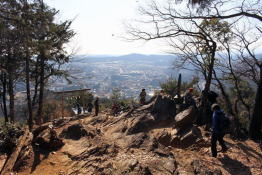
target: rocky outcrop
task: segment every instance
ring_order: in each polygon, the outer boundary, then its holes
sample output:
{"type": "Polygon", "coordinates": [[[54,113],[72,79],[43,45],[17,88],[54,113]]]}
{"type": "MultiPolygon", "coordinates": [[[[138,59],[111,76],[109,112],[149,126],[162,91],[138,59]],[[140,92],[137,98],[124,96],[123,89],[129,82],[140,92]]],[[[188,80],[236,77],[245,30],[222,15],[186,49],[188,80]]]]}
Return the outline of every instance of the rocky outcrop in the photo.
{"type": "MultiPolygon", "coordinates": [[[[168,97],[156,96],[150,103],[131,110],[118,116],[112,116],[103,112],[97,117],[87,117],[79,119],[72,118],[57,120],[39,127],[34,130],[34,135],[33,144],[28,144],[22,148],[15,164],[15,170],[24,174],[66,174],[71,175],[100,174],[109,175],[113,174],[134,175],[171,175],[197,175],[208,174],[212,175],[231,174],[251,174],[247,167],[253,167],[252,174],[260,175],[259,163],[262,154],[254,151],[249,148],[242,150],[247,145],[231,144],[235,149],[230,153],[223,154],[219,152],[219,157],[215,159],[210,156],[210,132],[206,131],[202,128],[194,125],[194,121],[196,114],[195,108],[190,108],[174,116],[171,108],[173,107],[172,102],[168,97]],[[59,138],[65,145],[59,149],[58,146],[52,146],[52,138],[57,138],[57,132],[60,136],[59,138]],[[254,155],[247,158],[240,163],[235,157],[242,157],[246,153],[254,155]],[[250,166],[254,160],[257,166],[250,166]],[[245,164],[249,163],[249,166],[241,166],[241,163],[245,164]],[[232,153],[236,155],[225,158],[232,153]],[[256,157],[258,157],[259,161],[255,161],[256,157]],[[53,148],[57,148],[55,152],[53,148]],[[162,110],[162,105],[165,110],[162,110]]],[[[228,143],[235,143],[232,140],[228,143]]]]}
{"type": "Polygon", "coordinates": [[[174,118],[176,114],[176,106],[175,101],[170,98],[166,96],[158,95],[154,101],[152,102],[151,103],[152,107],[151,108],[151,112],[154,116],[156,121],[167,120],[171,118],[174,118]]]}
{"type": "Polygon", "coordinates": [[[176,115],[174,124],[173,129],[168,131],[164,130],[158,135],[158,142],[166,146],[170,146],[178,148],[186,148],[196,143],[196,141],[202,138],[202,134],[200,129],[196,126],[193,125],[196,114],[196,110],[194,107],[190,107],[176,115]]]}

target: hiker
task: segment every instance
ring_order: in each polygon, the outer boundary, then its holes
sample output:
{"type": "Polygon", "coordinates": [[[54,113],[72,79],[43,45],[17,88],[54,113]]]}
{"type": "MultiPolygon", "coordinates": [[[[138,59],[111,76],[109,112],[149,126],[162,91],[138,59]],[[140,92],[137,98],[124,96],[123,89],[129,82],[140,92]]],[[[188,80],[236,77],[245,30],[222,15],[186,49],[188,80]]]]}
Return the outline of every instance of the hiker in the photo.
{"type": "Polygon", "coordinates": [[[94,102],[95,112],[95,116],[98,116],[99,110],[99,99],[97,96],[94,102]]]}
{"type": "Polygon", "coordinates": [[[77,101],[76,105],[77,109],[77,114],[81,114],[82,112],[81,108],[79,103],[77,101]]]}
{"type": "Polygon", "coordinates": [[[113,102],[112,108],[112,112],[115,117],[120,110],[119,105],[115,102],[114,104],[113,102]]]}
{"type": "Polygon", "coordinates": [[[146,93],[145,89],[142,89],[141,93],[140,94],[140,104],[144,105],[145,103],[146,97],[146,93]]]}
{"type": "Polygon", "coordinates": [[[189,88],[186,92],[184,96],[184,101],[186,109],[187,108],[190,106],[196,106],[195,100],[193,98],[193,93],[192,95],[193,91],[193,88],[189,88]]]}
{"type": "Polygon", "coordinates": [[[227,148],[223,139],[223,138],[225,134],[223,130],[223,125],[225,121],[223,119],[225,118],[225,114],[221,110],[219,105],[217,104],[213,104],[212,107],[213,114],[212,119],[212,128],[211,145],[211,149],[212,155],[213,157],[217,157],[217,150],[216,146],[217,141],[218,141],[222,148],[222,152],[226,152],[227,148]]]}
{"type": "Polygon", "coordinates": [[[91,113],[93,108],[93,105],[90,101],[87,105],[87,109],[89,113],[91,113]]]}

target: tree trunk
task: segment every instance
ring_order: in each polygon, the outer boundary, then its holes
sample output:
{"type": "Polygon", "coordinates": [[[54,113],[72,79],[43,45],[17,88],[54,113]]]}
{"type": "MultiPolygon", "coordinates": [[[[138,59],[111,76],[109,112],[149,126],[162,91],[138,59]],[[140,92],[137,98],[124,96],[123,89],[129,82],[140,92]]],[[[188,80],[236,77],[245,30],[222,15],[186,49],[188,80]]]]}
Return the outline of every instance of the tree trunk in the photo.
{"type": "Polygon", "coordinates": [[[216,47],[217,47],[215,42],[213,42],[211,48],[212,46],[212,52],[210,56],[211,58],[208,68],[208,73],[204,90],[202,96],[203,94],[202,102],[203,110],[202,114],[204,118],[205,124],[206,124],[205,129],[208,130],[211,124],[212,113],[212,111],[210,115],[211,107],[208,103],[208,93],[210,89],[212,78],[214,66],[215,58],[216,47]]]}
{"type": "Polygon", "coordinates": [[[15,116],[15,111],[14,106],[15,108],[14,99],[14,87],[13,76],[13,72],[11,71],[9,71],[8,76],[9,81],[8,88],[9,98],[10,96],[9,103],[9,110],[10,122],[12,122],[13,124],[15,116]]]}
{"type": "Polygon", "coordinates": [[[42,119],[42,112],[43,104],[44,88],[44,73],[45,59],[44,54],[41,54],[40,67],[40,88],[39,95],[38,110],[37,115],[38,119],[37,120],[39,124],[41,123],[42,119]]]}
{"type": "Polygon", "coordinates": [[[6,73],[3,73],[1,78],[2,78],[3,91],[2,96],[3,108],[3,112],[5,119],[5,123],[9,122],[8,121],[7,107],[6,100],[6,96],[7,90],[6,85],[7,87],[6,77],[6,73]]]}
{"type": "Polygon", "coordinates": [[[29,130],[31,131],[33,126],[33,122],[32,107],[31,96],[30,87],[30,83],[29,70],[30,72],[29,63],[29,58],[27,55],[26,60],[26,83],[27,97],[28,113],[28,122],[29,130]]]}
{"type": "Polygon", "coordinates": [[[210,87],[212,79],[213,71],[214,67],[215,57],[216,47],[217,47],[215,42],[213,42],[212,48],[212,52],[210,56],[211,56],[211,61],[208,67],[208,75],[207,77],[204,91],[208,92],[210,89],[210,87]]]}
{"type": "Polygon", "coordinates": [[[38,73],[39,65],[39,58],[38,56],[35,68],[35,78],[34,76],[35,80],[34,93],[34,94],[32,102],[32,106],[33,108],[36,104],[36,101],[38,93],[39,79],[39,71],[38,73]]]}
{"type": "Polygon", "coordinates": [[[253,117],[252,115],[249,131],[249,135],[251,139],[256,140],[262,139],[261,136],[262,118],[262,65],[260,65],[260,81],[259,86],[258,86],[256,95],[254,111],[253,112],[253,117]]]}

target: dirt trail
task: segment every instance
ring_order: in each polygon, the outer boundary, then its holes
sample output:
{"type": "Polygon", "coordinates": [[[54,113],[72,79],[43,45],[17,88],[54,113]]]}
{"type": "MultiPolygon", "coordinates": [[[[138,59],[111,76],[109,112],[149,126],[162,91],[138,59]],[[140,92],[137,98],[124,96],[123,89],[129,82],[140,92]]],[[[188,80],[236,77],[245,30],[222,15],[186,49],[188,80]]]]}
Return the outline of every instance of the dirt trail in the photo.
{"type": "Polygon", "coordinates": [[[187,175],[204,174],[210,172],[210,174],[237,175],[262,175],[262,153],[257,143],[249,140],[245,141],[236,141],[227,137],[225,139],[229,149],[226,153],[218,152],[218,158],[212,158],[211,155],[209,142],[210,138],[206,136],[193,145],[184,149],[180,149],[169,146],[167,147],[162,145],[157,142],[157,137],[164,131],[172,131],[172,125],[168,125],[161,127],[156,127],[144,132],[140,132],[135,134],[128,134],[129,128],[136,119],[131,117],[131,119],[121,119],[122,116],[115,117],[103,113],[96,117],[88,116],[85,118],[69,122],[63,126],[55,129],[59,135],[66,128],[74,124],[80,124],[87,130],[98,131],[94,137],[88,136],[82,137],[78,140],[70,139],[63,139],[65,145],[57,151],[39,154],[35,154],[26,161],[34,162],[32,167],[23,166],[20,170],[17,175],[26,175],[30,174],[37,175],[51,175],[104,174],[155,174],[159,175],[172,174],[187,175]]]}

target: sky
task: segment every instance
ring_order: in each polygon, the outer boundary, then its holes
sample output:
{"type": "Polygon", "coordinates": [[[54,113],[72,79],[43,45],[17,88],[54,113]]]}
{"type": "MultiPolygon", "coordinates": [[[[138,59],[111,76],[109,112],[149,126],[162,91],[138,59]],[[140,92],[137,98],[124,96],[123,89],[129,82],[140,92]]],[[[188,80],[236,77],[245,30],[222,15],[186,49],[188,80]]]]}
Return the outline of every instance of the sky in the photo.
{"type": "Polygon", "coordinates": [[[55,8],[60,11],[58,18],[59,20],[74,19],[72,26],[72,28],[76,33],[76,35],[70,43],[68,47],[69,52],[73,52],[75,54],[104,55],[121,55],[133,53],[150,54],[158,54],[163,53],[164,44],[156,41],[144,42],[128,42],[122,38],[126,35],[125,30],[124,23],[138,17],[137,9],[140,2],[139,0],[44,0],[48,5],[55,8]]]}

